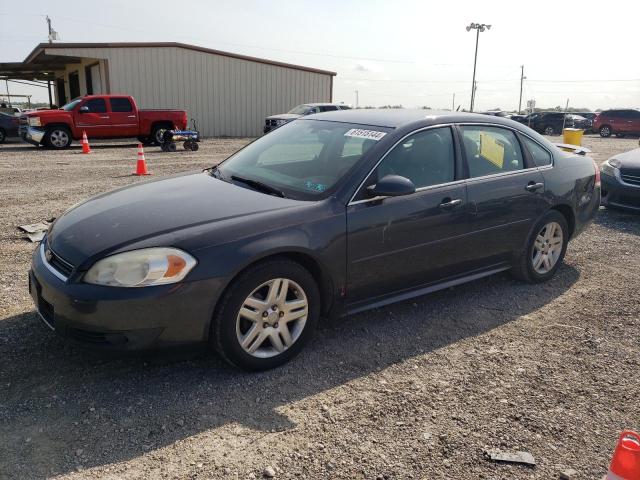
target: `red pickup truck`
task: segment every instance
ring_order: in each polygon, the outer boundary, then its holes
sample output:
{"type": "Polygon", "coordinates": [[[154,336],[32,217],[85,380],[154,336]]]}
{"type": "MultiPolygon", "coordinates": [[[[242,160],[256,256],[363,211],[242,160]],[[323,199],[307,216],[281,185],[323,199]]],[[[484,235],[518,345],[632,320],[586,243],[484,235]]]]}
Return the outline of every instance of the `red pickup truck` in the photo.
{"type": "Polygon", "coordinates": [[[30,112],[22,116],[20,134],[23,139],[30,143],[56,149],[68,148],[73,140],[82,139],[82,134],[84,130],[89,138],[124,138],[135,137],[144,144],[161,144],[162,129],[186,129],[188,120],[186,110],[143,110],[138,108],[133,97],[122,95],[93,95],[77,98],[57,110],[45,110],[30,112]]]}

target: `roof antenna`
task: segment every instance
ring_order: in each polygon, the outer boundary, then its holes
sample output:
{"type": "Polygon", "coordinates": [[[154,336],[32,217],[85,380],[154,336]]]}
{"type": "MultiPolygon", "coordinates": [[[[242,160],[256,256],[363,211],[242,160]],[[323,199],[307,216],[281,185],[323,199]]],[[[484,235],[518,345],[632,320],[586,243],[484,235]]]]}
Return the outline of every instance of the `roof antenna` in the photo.
{"type": "Polygon", "coordinates": [[[59,34],[52,27],[50,18],[47,14],[46,19],[46,20],[48,28],[48,42],[53,44],[53,40],[58,40],[59,38],[59,34]]]}

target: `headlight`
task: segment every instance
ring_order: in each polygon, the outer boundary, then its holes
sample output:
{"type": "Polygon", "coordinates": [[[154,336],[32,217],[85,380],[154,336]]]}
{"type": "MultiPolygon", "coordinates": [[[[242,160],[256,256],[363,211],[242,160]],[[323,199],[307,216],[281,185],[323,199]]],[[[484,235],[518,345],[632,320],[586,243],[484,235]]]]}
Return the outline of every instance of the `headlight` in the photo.
{"type": "Polygon", "coordinates": [[[601,168],[602,173],[603,173],[610,176],[616,176],[616,169],[618,169],[621,165],[621,164],[620,160],[613,158],[602,163],[601,168]]]}
{"type": "Polygon", "coordinates": [[[196,260],[190,255],[178,249],[172,248],[148,248],[116,254],[98,261],[89,270],[84,277],[85,283],[118,287],[141,287],[168,284],[178,282],[183,279],[196,264],[196,260]]]}
{"type": "Polygon", "coordinates": [[[30,116],[28,121],[30,126],[41,126],[41,120],[39,116],[32,116],[31,118],[30,116]]]}

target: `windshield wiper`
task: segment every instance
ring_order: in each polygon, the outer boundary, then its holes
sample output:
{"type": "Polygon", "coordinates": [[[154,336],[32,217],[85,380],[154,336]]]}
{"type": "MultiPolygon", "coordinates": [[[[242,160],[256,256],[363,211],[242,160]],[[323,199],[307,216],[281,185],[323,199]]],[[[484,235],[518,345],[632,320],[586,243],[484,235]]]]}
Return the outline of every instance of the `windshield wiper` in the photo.
{"type": "Polygon", "coordinates": [[[231,179],[245,184],[257,190],[284,198],[286,198],[285,194],[280,190],[265,183],[255,180],[244,178],[236,175],[232,175],[231,179]]]}

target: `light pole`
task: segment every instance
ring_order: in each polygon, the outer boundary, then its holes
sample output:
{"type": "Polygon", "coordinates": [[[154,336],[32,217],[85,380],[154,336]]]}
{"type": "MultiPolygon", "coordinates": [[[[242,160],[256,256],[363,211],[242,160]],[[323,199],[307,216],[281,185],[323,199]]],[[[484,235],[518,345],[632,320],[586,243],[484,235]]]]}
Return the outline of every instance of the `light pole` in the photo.
{"type": "Polygon", "coordinates": [[[356,109],[359,108],[359,91],[357,90],[355,90],[356,107],[356,109]]]}
{"type": "Polygon", "coordinates": [[[475,93],[475,80],[478,48],[479,33],[485,31],[485,29],[489,30],[491,27],[491,25],[485,24],[472,23],[465,28],[468,32],[472,29],[477,30],[474,63],[473,74],[470,107],[470,111],[473,112],[474,107],[475,93]]]}
{"type": "Polygon", "coordinates": [[[521,68],[521,73],[520,90],[519,105],[518,110],[518,114],[522,113],[521,112],[522,97],[523,89],[523,82],[525,78],[526,80],[526,76],[524,76],[524,65],[522,65],[521,68]]]}

